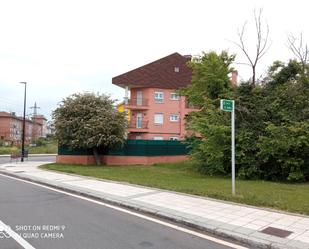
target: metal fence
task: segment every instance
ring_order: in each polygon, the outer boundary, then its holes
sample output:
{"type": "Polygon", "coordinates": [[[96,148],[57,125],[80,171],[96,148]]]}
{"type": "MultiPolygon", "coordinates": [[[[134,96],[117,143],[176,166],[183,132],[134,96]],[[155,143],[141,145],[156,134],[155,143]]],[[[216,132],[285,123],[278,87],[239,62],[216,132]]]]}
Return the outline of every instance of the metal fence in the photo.
{"type": "MultiPolygon", "coordinates": [[[[129,156],[159,156],[180,155],[187,155],[189,151],[188,147],[180,141],[176,141],[162,140],[161,141],[155,140],[127,140],[121,148],[117,149],[109,149],[99,148],[99,153],[102,155],[106,155],[129,156]]],[[[67,148],[69,147],[63,146],[58,146],[58,155],[93,155],[92,149],[79,149],[71,150],[67,148]]]]}

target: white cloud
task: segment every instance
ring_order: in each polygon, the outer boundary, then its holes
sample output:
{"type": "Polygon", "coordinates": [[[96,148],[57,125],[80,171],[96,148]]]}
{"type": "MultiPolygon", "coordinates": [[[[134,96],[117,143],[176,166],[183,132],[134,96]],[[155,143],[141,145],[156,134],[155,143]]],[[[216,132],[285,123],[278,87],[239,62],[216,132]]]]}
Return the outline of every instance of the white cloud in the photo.
{"type": "MultiPolygon", "coordinates": [[[[231,52],[238,54],[237,61],[244,61],[243,57],[232,43],[226,40],[237,40],[237,28],[241,27],[245,20],[252,20],[254,8],[264,7],[264,16],[268,19],[273,45],[257,69],[259,73],[264,72],[274,59],[286,60],[292,56],[285,47],[286,35],[289,32],[296,34],[309,29],[306,20],[308,5],[306,0],[296,0],[292,2],[283,2],[260,0],[209,1],[201,0],[148,0],[115,0],[111,1],[93,0],[51,0],[12,0],[8,1],[0,0],[0,107],[7,108],[9,102],[15,102],[9,108],[19,110],[22,105],[23,88],[17,82],[28,81],[28,103],[32,106],[35,100],[41,108],[41,112],[47,115],[63,97],[75,92],[85,91],[106,92],[119,99],[123,96],[123,90],[111,84],[112,77],[177,51],[183,54],[197,54],[202,51],[227,49],[231,52]]],[[[250,74],[249,68],[237,66],[242,77],[248,78],[250,74]]],[[[248,43],[254,42],[254,37],[248,36],[248,43]]]]}

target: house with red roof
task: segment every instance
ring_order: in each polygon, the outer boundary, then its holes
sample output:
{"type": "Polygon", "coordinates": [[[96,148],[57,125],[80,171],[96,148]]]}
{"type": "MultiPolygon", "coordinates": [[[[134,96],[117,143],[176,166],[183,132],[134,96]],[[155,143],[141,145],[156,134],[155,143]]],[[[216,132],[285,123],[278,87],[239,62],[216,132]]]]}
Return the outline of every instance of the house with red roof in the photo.
{"type": "Polygon", "coordinates": [[[178,53],[174,53],[165,57],[125,73],[117,76],[112,79],[112,83],[125,89],[124,109],[128,111],[129,116],[128,139],[159,140],[183,140],[186,134],[185,123],[185,118],[188,113],[194,110],[187,103],[185,97],[177,95],[177,90],[191,84],[192,71],[187,64],[191,60],[191,56],[183,56],[178,53]]]}

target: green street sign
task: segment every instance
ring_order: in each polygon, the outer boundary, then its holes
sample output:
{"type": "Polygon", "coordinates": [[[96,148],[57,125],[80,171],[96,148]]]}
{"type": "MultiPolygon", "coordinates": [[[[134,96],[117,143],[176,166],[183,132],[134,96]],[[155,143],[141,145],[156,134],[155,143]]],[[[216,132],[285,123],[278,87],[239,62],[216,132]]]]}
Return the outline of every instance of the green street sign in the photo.
{"type": "Polygon", "coordinates": [[[234,100],[230,100],[222,99],[220,101],[220,109],[227,112],[231,112],[231,163],[232,181],[232,193],[234,196],[236,192],[235,179],[235,111],[234,100]]]}
{"type": "Polygon", "coordinates": [[[220,109],[224,111],[231,112],[233,111],[234,105],[234,101],[232,100],[221,99],[220,102],[220,109]]]}

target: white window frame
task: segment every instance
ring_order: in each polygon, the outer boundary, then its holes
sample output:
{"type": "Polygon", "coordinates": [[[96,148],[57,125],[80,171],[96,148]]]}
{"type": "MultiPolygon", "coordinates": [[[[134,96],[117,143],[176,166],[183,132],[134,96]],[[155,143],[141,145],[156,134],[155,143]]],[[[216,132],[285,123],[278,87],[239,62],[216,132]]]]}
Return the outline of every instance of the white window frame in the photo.
{"type": "Polygon", "coordinates": [[[171,136],[169,139],[172,141],[179,141],[179,137],[175,136],[171,136]]]}
{"type": "Polygon", "coordinates": [[[154,124],[157,125],[163,125],[164,123],[164,114],[162,113],[155,113],[154,116],[154,124]],[[158,120],[156,116],[157,116],[160,115],[162,116],[162,122],[158,122],[158,120]]]}
{"type": "Polygon", "coordinates": [[[177,101],[180,99],[179,95],[177,93],[173,92],[171,93],[170,94],[170,100],[177,101]]]}
{"type": "Polygon", "coordinates": [[[136,116],[136,127],[137,129],[141,129],[143,125],[143,117],[142,113],[137,113],[136,116]]]}
{"type": "Polygon", "coordinates": [[[170,122],[179,122],[179,115],[177,114],[171,114],[170,117],[170,122]],[[172,117],[177,117],[177,119],[173,119],[172,117]]]}
{"type": "Polygon", "coordinates": [[[164,103],[164,93],[160,91],[155,91],[154,94],[154,99],[156,103],[164,103]],[[163,98],[159,98],[159,95],[163,96],[161,97],[163,98]]]}
{"type": "Polygon", "coordinates": [[[155,136],[154,135],[153,140],[161,141],[165,139],[161,136],[155,136]]]}

